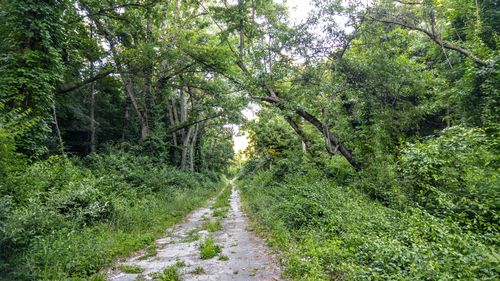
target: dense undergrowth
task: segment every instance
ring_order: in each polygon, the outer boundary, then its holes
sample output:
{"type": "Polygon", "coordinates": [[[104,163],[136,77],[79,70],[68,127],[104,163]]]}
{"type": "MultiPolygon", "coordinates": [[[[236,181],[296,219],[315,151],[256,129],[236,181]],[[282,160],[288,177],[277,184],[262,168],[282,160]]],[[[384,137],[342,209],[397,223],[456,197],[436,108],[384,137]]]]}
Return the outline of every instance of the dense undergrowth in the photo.
{"type": "Polygon", "coordinates": [[[398,161],[391,165],[375,165],[358,174],[346,168],[342,160],[334,158],[328,165],[331,170],[336,172],[327,177],[314,166],[306,161],[291,161],[289,157],[276,164],[272,168],[255,173],[243,168],[240,183],[245,207],[253,216],[256,227],[266,235],[272,245],[283,253],[287,276],[295,280],[495,280],[499,275],[500,257],[497,196],[499,191],[498,176],[498,144],[480,131],[455,128],[445,132],[442,136],[419,143],[409,144],[402,148],[398,161]]]}
{"type": "Polygon", "coordinates": [[[218,180],[196,173],[182,172],[175,168],[163,163],[157,158],[141,156],[116,151],[111,153],[91,156],[81,159],[72,159],[60,156],[51,157],[47,160],[38,162],[3,178],[0,183],[0,249],[0,279],[9,280],[87,280],[92,279],[99,280],[103,278],[98,272],[111,264],[114,259],[126,256],[132,252],[153,242],[155,238],[164,233],[165,228],[177,222],[190,211],[199,206],[219,189],[218,180]]]}

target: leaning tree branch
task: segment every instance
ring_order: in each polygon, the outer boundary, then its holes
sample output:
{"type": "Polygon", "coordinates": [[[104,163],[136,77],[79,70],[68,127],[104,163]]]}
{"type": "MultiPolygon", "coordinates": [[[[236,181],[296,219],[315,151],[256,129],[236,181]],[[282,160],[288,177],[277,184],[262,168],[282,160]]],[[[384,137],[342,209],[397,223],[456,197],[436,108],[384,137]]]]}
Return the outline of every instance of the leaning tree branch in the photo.
{"type": "Polygon", "coordinates": [[[106,70],[93,76],[72,85],[61,88],[56,92],[60,93],[60,94],[69,92],[75,90],[88,84],[106,77],[115,71],[113,70],[106,70]]]}
{"type": "MultiPolygon", "coordinates": [[[[330,142],[338,148],[338,150],[351,165],[354,169],[358,171],[362,169],[362,163],[357,160],[354,156],[351,151],[344,146],[336,136],[336,135],[329,130],[327,126],[314,116],[307,111],[302,109],[295,109],[294,112],[316,128],[320,133],[327,137],[330,142]]],[[[284,105],[277,97],[259,96],[249,96],[254,99],[264,101],[275,105],[281,110],[286,109],[284,105]]]]}
{"type": "Polygon", "coordinates": [[[196,124],[200,123],[213,119],[217,118],[223,115],[224,114],[215,114],[217,115],[210,116],[202,119],[196,120],[187,121],[182,123],[175,126],[173,126],[167,129],[166,134],[171,134],[178,131],[196,124]]]}
{"type": "Polygon", "coordinates": [[[486,61],[481,59],[471,52],[471,51],[454,44],[445,41],[439,36],[435,32],[429,31],[423,28],[421,28],[412,24],[396,20],[390,19],[384,19],[372,18],[373,20],[384,23],[389,24],[397,25],[402,27],[408,29],[421,32],[428,36],[432,40],[444,48],[456,51],[465,56],[473,60],[477,65],[482,66],[489,65],[486,61]]]}

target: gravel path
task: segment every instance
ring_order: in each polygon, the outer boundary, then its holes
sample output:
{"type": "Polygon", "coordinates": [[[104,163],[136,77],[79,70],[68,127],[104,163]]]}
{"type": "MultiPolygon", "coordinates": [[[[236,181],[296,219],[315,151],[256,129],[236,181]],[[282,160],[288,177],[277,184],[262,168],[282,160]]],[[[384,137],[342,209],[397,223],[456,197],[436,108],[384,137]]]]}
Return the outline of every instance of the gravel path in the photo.
{"type": "Polygon", "coordinates": [[[233,187],[230,199],[230,208],[225,218],[221,220],[222,230],[211,233],[202,229],[205,221],[214,220],[210,206],[214,203],[214,199],[210,201],[207,207],[199,209],[191,213],[184,222],[167,230],[167,236],[156,241],[157,251],[148,256],[146,251],[141,251],[134,256],[120,263],[121,265],[108,272],[108,280],[118,281],[141,280],[154,280],[155,275],[162,273],[165,268],[177,264],[180,280],[281,280],[280,271],[275,258],[261,239],[247,230],[248,226],[247,220],[241,210],[238,191],[233,187]],[[222,247],[221,254],[210,259],[201,260],[199,245],[209,236],[213,237],[214,242],[222,247]],[[144,271],[141,273],[128,273],[122,272],[126,266],[137,268],[144,271]]]}

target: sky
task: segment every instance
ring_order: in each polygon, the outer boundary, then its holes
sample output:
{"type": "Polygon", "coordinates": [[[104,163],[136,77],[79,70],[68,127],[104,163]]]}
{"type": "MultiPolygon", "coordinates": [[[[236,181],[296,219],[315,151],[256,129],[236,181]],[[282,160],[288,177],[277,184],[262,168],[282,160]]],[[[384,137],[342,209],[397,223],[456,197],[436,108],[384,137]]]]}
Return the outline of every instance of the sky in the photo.
{"type": "MultiPolygon", "coordinates": [[[[289,13],[290,20],[294,23],[298,23],[306,19],[309,12],[312,9],[310,0],[285,0],[287,4],[289,13]]],[[[233,130],[233,148],[236,154],[237,154],[243,151],[247,148],[249,143],[248,134],[240,130],[239,126],[232,125],[230,126],[233,130]]],[[[259,106],[256,104],[252,104],[241,112],[247,120],[251,120],[256,119],[255,112],[259,110],[259,106]]]]}
{"type": "Polygon", "coordinates": [[[287,6],[288,6],[289,16],[292,21],[292,22],[297,23],[301,21],[306,19],[309,12],[312,8],[312,5],[310,0],[286,0],[287,6]]]}

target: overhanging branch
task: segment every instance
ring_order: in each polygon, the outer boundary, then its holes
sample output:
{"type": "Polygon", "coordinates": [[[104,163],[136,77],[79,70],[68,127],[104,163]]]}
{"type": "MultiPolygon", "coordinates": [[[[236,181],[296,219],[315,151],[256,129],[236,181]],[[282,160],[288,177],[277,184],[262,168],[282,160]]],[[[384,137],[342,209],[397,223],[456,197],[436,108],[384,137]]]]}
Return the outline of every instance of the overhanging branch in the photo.
{"type": "Polygon", "coordinates": [[[481,59],[471,52],[471,51],[454,44],[445,41],[439,36],[435,33],[419,27],[412,24],[396,20],[390,19],[384,19],[372,18],[373,20],[378,22],[396,25],[400,26],[407,29],[418,31],[425,34],[432,40],[444,48],[456,51],[469,58],[473,60],[477,65],[482,66],[489,65],[486,61],[481,59]]]}
{"type": "Polygon", "coordinates": [[[75,90],[88,84],[98,80],[106,77],[112,73],[113,73],[113,70],[109,70],[102,72],[92,77],[86,79],[82,81],[72,85],[66,87],[60,88],[57,92],[60,94],[69,92],[75,90]]]}

